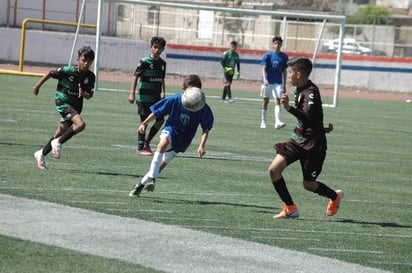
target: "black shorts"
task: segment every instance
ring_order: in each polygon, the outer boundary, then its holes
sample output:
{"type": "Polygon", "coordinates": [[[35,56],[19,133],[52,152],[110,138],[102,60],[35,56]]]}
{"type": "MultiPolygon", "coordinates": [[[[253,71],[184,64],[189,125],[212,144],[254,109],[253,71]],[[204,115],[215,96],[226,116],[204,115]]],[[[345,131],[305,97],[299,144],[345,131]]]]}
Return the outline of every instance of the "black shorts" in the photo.
{"type": "Polygon", "coordinates": [[[224,74],[224,83],[232,83],[234,74],[230,75],[226,72],[222,73],[224,74]]]}
{"type": "MultiPolygon", "coordinates": [[[[140,117],[142,123],[151,113],[150,106],[151,106],[156,102],[137,102],[137,112],[140,117]]],[[[164,117],[160,117],[162,118],[156,118],[156,121],[164,121],[164,117]]]]}
{"type": "Polygon", "coordinates": [[[282,155],[287,161],[287,165],[291,164],[298,160],[300,161],[301,168],[303,177],[305,181],[316,181],[316,179],[322,171],[322,167],[326,156],[326,150],[316,147],[316,146],[309,150],[303,149],[299,144],[292,140],[288,141],[289,142],[275,144],[274,147],[278,154],[282,155]]]}

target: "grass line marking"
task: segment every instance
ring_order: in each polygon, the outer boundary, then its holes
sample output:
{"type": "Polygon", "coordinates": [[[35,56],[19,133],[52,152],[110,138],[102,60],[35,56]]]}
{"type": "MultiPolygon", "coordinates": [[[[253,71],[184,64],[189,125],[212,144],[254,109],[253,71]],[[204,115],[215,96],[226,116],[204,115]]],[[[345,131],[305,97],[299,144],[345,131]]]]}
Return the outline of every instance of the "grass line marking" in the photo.
{"type": "Polygon", "coordinates": [[[313,250],[325,252],[339,252],[352,253],[356,253],[373,254],[377,254],[381,255],[384,254],[383,252],[379,251],[375,251],[356,249],[341,249],[323,248],[310,247],[307,249],[312,250],[313,250]]]}

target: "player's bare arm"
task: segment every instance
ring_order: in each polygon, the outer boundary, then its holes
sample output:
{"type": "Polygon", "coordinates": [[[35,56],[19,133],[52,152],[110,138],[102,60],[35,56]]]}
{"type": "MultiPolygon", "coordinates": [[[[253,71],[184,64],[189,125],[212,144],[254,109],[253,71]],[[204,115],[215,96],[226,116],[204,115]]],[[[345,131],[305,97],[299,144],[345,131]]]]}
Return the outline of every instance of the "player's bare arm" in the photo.
{"type": "Polygon", "coordinates": [[[128,102],[131,104],[134,104],[135,100],[135,95],[138,79],[138,77],[134,76],[132,83],[131,90],[128,98],[128,102]]]}
{"type": "Polygon", "coordinates": [[[148,124],[156,118],[156,116],[152,113],[139,125],[138,130],[140,133],[144,133],[148,124]]]}
{"type": "Polygon", "coordinates": [[[205,147],[206,143],[206,142],[208,138],[209,133],[208,132],[204,132],[201,137],[201,140],[197,151],[198,153],[198,155],[201,159],[206,153],[205,147]]]}
{"type": "Polygon", "coordinates": [[[40,90],[40,88],[50,77],[50,75],[49,74],[45,74],[32,88],[32,92],[37,96],[40,90]]]}
{"type": "Polygon", "coordinates": [[[262,80],[264,85],[267,86],[268,84],[268,82],[266,76],[266,66],[262,66],[262,74],[261,72],[262,76],[262,80]]]}

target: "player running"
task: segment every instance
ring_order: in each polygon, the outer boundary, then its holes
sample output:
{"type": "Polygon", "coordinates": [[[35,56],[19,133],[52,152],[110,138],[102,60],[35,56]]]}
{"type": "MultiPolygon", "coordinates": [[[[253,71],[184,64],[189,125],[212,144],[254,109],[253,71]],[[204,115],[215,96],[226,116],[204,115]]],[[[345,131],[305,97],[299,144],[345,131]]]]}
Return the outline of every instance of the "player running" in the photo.
{"type": "Polygon", "coordinates": [[[47,168],[46,165],[45,157],[51,150],[54,158],[61,159],[62,144],[85,129],[86,124],[80,114],[83,107],[83,99],[90,99],[93,95],[95,83],[95,74],[89,69],[95,58],[95,53],[90,47],[86,46],[78,50],[77,66],[64,66],[51,71],[43,76],[32,88],[32,92],[37,96],[41,87],[48,79],[53,78],[58,80],[57,87],[55,94],[55,101],[56,109],[61,116],[59,125],[53,136],[43,148],[34,153],[37,163],[38,168],[43,170],[47,168]]]}
{"type": "Polygon", "coordinates": [[[341,190],[335,191],[316,179],[320,175],[326,155],[327,145],[326,134],[334,129],[330,123],[328,128],[324,128],[323,123],[323,113],[321,97],[318,87],[308,78],[312,70],[312,62],[306,58],[295,58],[288,61],[288,76],[292,85],[296,87],[294,92],[295,100],[295,107],[289,105],[288,95],[284,94],[280,101],[283,105],[284,109],[296,117],[298,122],[289,141],[284,143],[278,143],[274,146],[277,152],[276,156],[269,167],[269,172],[271,180],[276,191],[285,205],[280,213],[273,216],[274,219],[285,218],[294,218],[299,217],[299,211],[288,190],[282,174],[284,169],[291,164],[299,160],[303,176],[303,185],[305,189],[330,199],[326,212],[327,216],[332,216],[337,213],[344,194],[341,190]]]}

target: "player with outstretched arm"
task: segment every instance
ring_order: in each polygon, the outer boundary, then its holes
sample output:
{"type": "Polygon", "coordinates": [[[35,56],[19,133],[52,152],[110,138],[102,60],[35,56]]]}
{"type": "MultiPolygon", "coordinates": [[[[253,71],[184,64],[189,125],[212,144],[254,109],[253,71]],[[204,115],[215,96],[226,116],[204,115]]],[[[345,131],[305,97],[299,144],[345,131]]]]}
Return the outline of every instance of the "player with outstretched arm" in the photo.
{"type": "Polygon", "coordinates": [[[95,58],[95,52],[88,46],[84,46],[78,50],[77,66],[64,66],[51,71],[43,76],[32,88],[32,92],[37,96],[41,87],[48,79],[53,78],[58,80],[57,86],[54,97],[57,112],[61,115],[59,126],[52,137],[43,148],[35,152],[34,156],[37,161],[38,168],[44,170],[46,166],[45,156],[52,151],[53,156],[59,160],[61,156],[62,144],[85,129],[86,124],[81,116],[83,105],[83,99],[90,99],[93,95],[95,84],[95,74],[89,69],[95,58]]]}
{"type": "Polygon", "coordinates": [[[197,151],[199,157],[203,157],[206,152],[205,147],[209,134],[214,122],[214,117],[211,109],[205,101],[205,95],[201,90],[202,84],[198,75],[190,75],[185,78],[182,88],[183,92],[173,95],[161,100],[150,107],[152,113],[139,125],[139,130],[143,130],[149,122],[157,118],[168,116],[164,127],[161,133],[159,142],[156,151],[153,156],[149,170],[141,180],[131,191],[128,196],[132,197],[139,196],[142,190],[153,191],[155,186],[155,182],[159,174],[174,157],[179,153],[185,152],[190,145],[200,124],[203,133],[197,151]]]}

